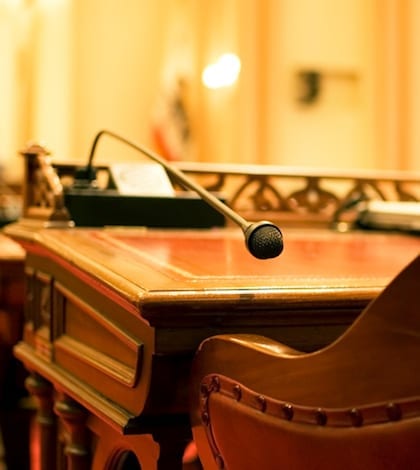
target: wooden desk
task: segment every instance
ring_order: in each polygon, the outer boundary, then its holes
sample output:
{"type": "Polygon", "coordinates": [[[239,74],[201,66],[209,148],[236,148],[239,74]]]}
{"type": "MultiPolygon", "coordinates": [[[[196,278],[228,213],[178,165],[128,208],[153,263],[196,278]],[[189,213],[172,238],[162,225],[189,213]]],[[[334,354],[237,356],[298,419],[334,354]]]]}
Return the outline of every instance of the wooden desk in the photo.
{"type": "Polygon", "coordinates": [[[182,452],[191,435],[188,417],[188,386],[191,358],[199,343],[208,336],[220,333],[259,333],[309,352],[334,340],[398,272],[419,253],[420,239],[408,236],[371,233],[337,233],[316,230],[284,231],[285,249],[281,256],[273,260],[258,261],[246,252],[241,232],[234,229],[195,230],[97,229],[43,229],[23,222],[6,227],[6,233],[21,243],[27,254],[25,272],[27,290],[26,312],[23,339],[15,348],[15,354],[32,373],[26,384],[39,403],[38,420],[39,468],[94,468],[138,468],[137,460],[143,469],[180,469],[182,452]]]}

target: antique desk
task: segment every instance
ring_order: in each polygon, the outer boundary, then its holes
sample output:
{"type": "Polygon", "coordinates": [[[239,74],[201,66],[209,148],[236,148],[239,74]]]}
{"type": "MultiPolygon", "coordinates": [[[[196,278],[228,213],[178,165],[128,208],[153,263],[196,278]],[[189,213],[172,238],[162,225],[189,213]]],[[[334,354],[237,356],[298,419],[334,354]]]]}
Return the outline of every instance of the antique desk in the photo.
{"type": "Polygon", "coordinates": [[[285,251],[279,258],[262,261],[254,259],[245,250],[242,234],[235,229],[189,230],[48,228],[44,230],[18,224],[7,228],[7,233],[19,241],[27,252],[25,271],[27,290],[27,299],[23,339],[15,348],[15,354],[32,374],[26,384],[39,403],[39,435],[41,468],[66,468],[61,459],[67,458],[69,468],[131,468],[125,462],[137,459],[142,468],[181,468],[182,451],[190,436],[188,417],[188,386],[190,361],[201,340],[218,333],[255,333],[270,337],[302,350],[313,350],[331,342],[352,322],[368,302],[419,252],[420,240],[410,236],[357,233],[340,234],[323,231],[285,230],[285,251]]]}
{"type": "MultiPolygon", "coordinates": [[[[299,183],[287,198],[273,185],[271,176],[250,170],[247,181],[258,186],[251,193],[258,206],[249,212],[280,212],[280,218],[288,222],[283,228],[285,248],[280,257],[263,261],[252,258],[245,248],[242,232],[230,226],[209,229],[117,227],[102,228],[74,227],[63,197],[62,184],[69,168],[53,168],[44,149],[34,146],[26,151],[25,201],[23,219],[5,228],[5,233],[20,243],[26,252],[25,271],[25,319],[22,340],[14,347],[15,355],[30,373],[25,385],[38,403],[37,424],[32,435],[32,457],[34,468],[51,469],[181,469],[183,450],[190,438],[188,383],[192,357],[200,342],[211,335],[222,333],[255,333],[273,338],[304,351],[314,350],[333,341],[400,270],[419,253],[420,240],[417,236],[354,231],[339,233],[325,225],[344,199],[373,191],[385,197],[389,188],[398,199],[417,198],[420,179],[413,181],[413,192],[400,176],[384,177],[378,182],[371,178],[355,176],[341,198],[324,185],[320,175],[286,175],[299,183]]],[[[219,191],[221,182],[240,175],[229,169],[212,186],[219,191]]],[[[234,207],[249,186],[241,183],[236,195],[228,198],[234,207]]],[[[328,180],[332,187],[342,179],[332,176],[328,180]]]]}

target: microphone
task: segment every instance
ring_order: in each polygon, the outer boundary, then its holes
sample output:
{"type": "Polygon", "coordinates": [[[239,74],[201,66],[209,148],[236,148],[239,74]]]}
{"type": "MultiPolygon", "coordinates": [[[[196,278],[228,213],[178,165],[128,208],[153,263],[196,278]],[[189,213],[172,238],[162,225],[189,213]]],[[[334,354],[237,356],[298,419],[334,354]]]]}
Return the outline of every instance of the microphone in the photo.
{"type": "Polygon", "coordinates": [[[185,188],[194,191],[207,203],[220,213],[238,225],[243,231],[247,248],[250,253],[255,257],[259,259],[267,259],[279,256],[283,250],[283,236],[281,230],[274,224],[268,221],[264,221],[252,223],[246,220],[212,194],[189,178],[184,173],[174,166],[168,164],[164,159],[154,152],[131,141],[109,130],[101,130],[95,137],[90,153],[87,166],[76,173],[75,184],[76,187],[92,187],[96,178],[93,166],[93,157],[99,141],[101,137],[105,135],[114,138],[138,151],[155,162],[161,165],[169,174],[173,176],[178,183],[185,188]]]}

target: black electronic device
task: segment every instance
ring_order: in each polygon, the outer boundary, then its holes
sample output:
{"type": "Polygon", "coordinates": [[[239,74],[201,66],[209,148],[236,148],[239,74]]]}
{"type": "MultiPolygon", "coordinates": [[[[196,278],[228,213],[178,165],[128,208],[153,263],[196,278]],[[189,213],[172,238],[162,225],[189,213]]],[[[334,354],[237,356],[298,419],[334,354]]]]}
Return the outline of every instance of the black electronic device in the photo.
{"type": "Polygon", "coordinates": [[[166,196],[141,196],[120,194],[116,189],[91,189],[67,188],[64,193],[65,205],[71,216],[76,226],[85,227],[120,226],[140,226],[166,228],[202,228],[221,227],[226,225],[225,217],[209,205],[201,198],[191,192],[181,192],[174,197],[166,196]]]}
{"type": "Polygon", "coordinates": [[[107,225],[123,225],[171,227],[188,227],[192,228],[224,225],[225,218],[229,218],[242,229],[248,251],[256,258],[265,259],[277,257],[283,250],[283,238],[281,230],[274,224],[268,221],[249,222],[233,210],[220,199],[196,183],[180,170],[167,162],[157,154],[111,131],[102,130],[95,137],[86,167],[80,168],[77,172],[73,186],[65,191],[65,205],[76,225],[102,226],[107,225]],[[93,165],[93,157],[100,138],[105,135],[111,137],[129,146],[163,167],[172,178],[185,189],[191,190],[199,196],[151,197],[143,196],[123,195],[114,191],[97,189],[95,169],[93,165]],[[217,217],[214,212],[219,213],[217,217]]]}

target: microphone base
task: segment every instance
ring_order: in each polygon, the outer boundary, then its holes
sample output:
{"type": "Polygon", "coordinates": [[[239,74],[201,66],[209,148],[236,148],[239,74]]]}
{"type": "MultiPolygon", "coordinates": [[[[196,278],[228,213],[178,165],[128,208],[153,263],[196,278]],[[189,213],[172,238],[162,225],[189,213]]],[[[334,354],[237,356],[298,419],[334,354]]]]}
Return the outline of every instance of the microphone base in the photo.
{"type": "Polygon", "coordinates": [[[122,195],[114,190],[80,189],[70,188],[65,190],[64,197],[65,204],[76,226],[83,227],[126,226],[141,226],[161,228],[201,228],[222,227],[226,225],[225,217],[210,206],[197,195],[193,193],[181,193],[174,197],[122,195]]]}

